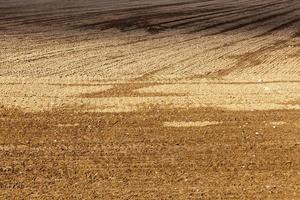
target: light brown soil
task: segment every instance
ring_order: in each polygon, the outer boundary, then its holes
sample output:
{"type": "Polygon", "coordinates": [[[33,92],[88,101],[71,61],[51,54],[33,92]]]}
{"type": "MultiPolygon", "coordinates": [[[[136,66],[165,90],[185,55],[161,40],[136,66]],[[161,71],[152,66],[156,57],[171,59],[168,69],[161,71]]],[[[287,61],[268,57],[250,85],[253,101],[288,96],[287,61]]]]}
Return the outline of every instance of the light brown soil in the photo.
{"type": "Polygon", "coordinates": [[[207,0],[203,1],[185,0],[141,0],[137,1],[117,0],[42,0],[0,0],[0,199],[300,199],[300,120],[300,0],[270,0],[266,1],[250,0],[207,0]]]}
{"type": "Polygon", "coordinates": [[[26,113],[16,110],[2,110],[0,114],[1,148],[1,198],[52,199],[68,198],[89,199],[200,199],[264,199],[268,198],[277,199],[299,199],[299,174],[300,164],[299,123],[300,115],[298,111],[267,111],[245,112],[224,111],[211,109],[161,109],[153,108],[130,113],[84,113],[77,110],[61,110],[39,113],[26,113]],[[203,127],[167,127],[163,124],[170,121],[222,121],[222,123],[203,127]],[[270,124],[278,121],[286,123],[278,125],[270,124]]]}

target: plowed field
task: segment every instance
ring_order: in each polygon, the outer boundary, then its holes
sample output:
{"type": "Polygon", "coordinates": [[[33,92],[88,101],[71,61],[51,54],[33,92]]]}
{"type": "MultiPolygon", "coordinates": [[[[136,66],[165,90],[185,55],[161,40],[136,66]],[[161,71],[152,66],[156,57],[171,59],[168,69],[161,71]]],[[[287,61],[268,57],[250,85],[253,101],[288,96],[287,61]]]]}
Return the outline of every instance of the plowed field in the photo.
{"type": "Polygon", "coordinates": [[[140,0],[136,1],[128,0],[0,0],[0,199],[300,199],[300,193],[300,1],[296,0],[140,0]]]}

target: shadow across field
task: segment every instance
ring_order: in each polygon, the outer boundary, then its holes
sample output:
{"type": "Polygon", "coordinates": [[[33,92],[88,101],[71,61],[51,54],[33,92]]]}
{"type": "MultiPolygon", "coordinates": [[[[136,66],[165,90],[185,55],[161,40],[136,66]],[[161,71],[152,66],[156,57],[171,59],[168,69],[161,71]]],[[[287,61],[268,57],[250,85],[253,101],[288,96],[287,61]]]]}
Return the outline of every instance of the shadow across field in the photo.
{"type": "Polygon", "coordinates": [[[58,4],[52,1],[45,3],[42,2],[31,5],[30,2],[26,3],[12,2],[8,4],[0,15],[0,28],[12,29],[12,27],[35,26],[41,31],[43,27],[55,26],[55,29],[62,29],[66,30],[70,29],[91,30],[101,31],[111,29],[117,29],[123,32],[138,30],[143,30],[151,34],[155,34],[169,30],[179,30],[188,33],[192,33],[203,32],[209,35],[219,34],[246,29],[256,28],[263,35],[291,28],[299,32],[300,9],[300,5],[299,1],[290,0],[282,1],[271,0],[271,1],[254,2],[246,0],[238,1],[223,1],[219,0],[195,1],[182,1],[178,0],[171,3],[157,2],[150,3],[145,1],[123,3],[123,1],[107,3],[106,1],[90,1],[87,3],[80,1],[76,2],[76,6],[66,1],[58,4]]]}

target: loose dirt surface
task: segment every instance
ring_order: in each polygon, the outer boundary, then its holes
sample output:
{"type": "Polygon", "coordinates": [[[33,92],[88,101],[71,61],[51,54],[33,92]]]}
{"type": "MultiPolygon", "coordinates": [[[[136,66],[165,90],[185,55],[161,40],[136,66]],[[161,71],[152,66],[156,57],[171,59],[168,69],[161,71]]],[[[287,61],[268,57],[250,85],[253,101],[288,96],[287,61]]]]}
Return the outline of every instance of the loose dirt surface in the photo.
{"type": "Polygon", "coordinates": [[[130,1],[126,0],[42,0],[0,0],[0,199],[300,199],[300,28],[300,2],[296,0],[223,0],[151,0],[130,1]]]}
{"type": "Polygon", "coordinates": [[[299,125],[300,113],[296,111],[223,111],[211,109],[165,109],[149,108],[138,112],[122,113],[102,113],[78,112],[78,110],[57,110],[49,112],[33,113],[25,113],[18,110],[4,110],[0,112],[1,150],[1,198],[56,199],[66,198],[77,199],[194,199],[216,199],[220,198],[231,199],[299,199],[299,164],[300,148],[299,125]],[[223,123],[213,123],[206,126],[179,126],[173,127],[165,126],[165,122],[171,121],[187,121],[191,122],[204,121],[218,121],[223,123]],[[286,123],[274,125],[274,121],[286,123]]]}

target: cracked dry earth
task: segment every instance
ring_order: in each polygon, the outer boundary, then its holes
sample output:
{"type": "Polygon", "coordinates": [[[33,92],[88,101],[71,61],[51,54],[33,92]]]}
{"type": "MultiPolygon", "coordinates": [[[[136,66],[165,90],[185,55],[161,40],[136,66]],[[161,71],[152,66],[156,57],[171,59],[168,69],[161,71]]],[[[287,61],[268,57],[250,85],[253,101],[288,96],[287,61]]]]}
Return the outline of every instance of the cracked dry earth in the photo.
{"type": "Polygon", "coordinates": [[[42,0],[0,0],[0,199],[300,199],[300,2],[296,0],[198,0],[141,0],[137,1],[121,0],[42,0]]]}

